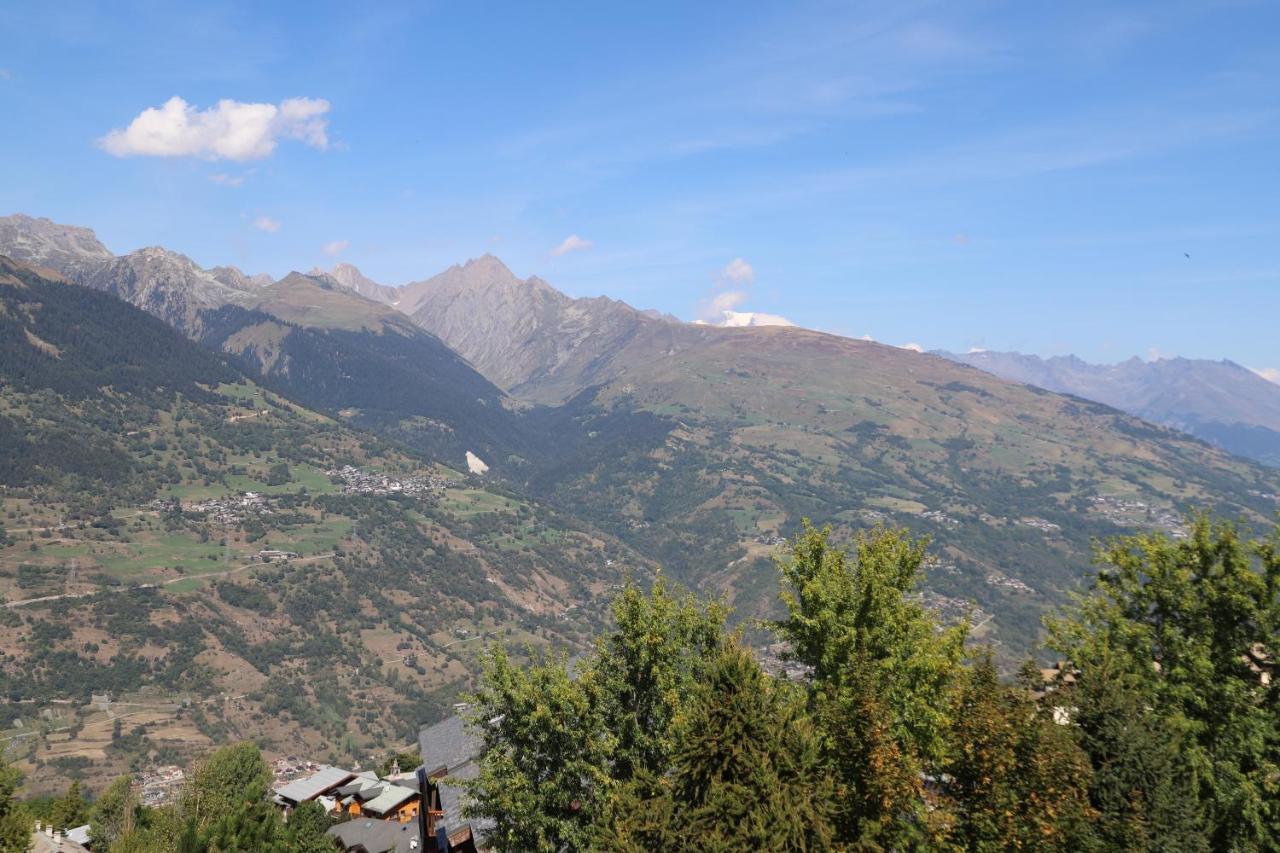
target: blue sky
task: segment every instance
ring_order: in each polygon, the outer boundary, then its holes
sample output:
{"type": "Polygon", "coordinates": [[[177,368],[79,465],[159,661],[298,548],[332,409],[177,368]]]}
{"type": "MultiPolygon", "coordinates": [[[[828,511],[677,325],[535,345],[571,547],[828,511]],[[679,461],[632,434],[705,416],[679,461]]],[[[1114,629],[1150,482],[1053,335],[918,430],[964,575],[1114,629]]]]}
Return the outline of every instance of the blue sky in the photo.
{"type": "Polygon", "coordinates": [[[782,314],[803,325],[899,344],[1077,354],[1098,362],[1160,353],[1231,359],[1256,368],[1280,368],[1280,5],[1271,2],[959,3],[389,4],[200,4],[184,12],[169,4],[7,4],[0,12],[0,110],[0,213],[19,211],[92,227],[117,253],[160,243],[209,266],[225,263],[274,274],[346,260],[386,284],[418,279],[472,256],[493,251],[522,276],[536,273],[572,295],[604,294],[692,319],[712,304],[782,314]],[[152,119],[187,121],[182,135],[149,139],[134,119],[178,96],[189,107],[152,119]]]}

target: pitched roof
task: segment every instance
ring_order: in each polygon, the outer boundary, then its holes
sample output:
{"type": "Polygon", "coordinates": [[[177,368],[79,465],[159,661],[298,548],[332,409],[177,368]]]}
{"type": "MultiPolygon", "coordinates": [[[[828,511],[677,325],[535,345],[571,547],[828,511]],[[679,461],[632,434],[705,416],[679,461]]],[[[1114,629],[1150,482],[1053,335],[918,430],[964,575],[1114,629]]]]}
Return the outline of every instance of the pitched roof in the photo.
{"type": "Polygon", "coordinates": [[[341,768],[326,766],[310,776],[295,780],[281,787],[275,789],[275,793],[282,798],[297,803],[308,801],[326,792],[353,779],[355,774],[341,768]]]}
{"type": "Polygon", "coordinates": [[[380,815],[386,814],[412,798],[417,797],[418,791],[396,785],[386,785],[378,789],[375,797],[362,804],[362,811],[380,815]]]}

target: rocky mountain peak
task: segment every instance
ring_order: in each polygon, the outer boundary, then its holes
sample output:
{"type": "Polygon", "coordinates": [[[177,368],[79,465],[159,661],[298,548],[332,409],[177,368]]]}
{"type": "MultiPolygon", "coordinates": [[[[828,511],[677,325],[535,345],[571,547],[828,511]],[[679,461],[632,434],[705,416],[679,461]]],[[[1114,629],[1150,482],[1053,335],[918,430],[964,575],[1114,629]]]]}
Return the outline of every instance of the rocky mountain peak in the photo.
{"type": "Polygon", "coordinates": [[[88,228],[57,223],[45,218],[38,218],[19,213],[0,218],[0,252],[20,261],[49,268],[74,280],[79,280],[92,270],[110,260],[113,254],[97,239],[95,232],[88,228]]]}

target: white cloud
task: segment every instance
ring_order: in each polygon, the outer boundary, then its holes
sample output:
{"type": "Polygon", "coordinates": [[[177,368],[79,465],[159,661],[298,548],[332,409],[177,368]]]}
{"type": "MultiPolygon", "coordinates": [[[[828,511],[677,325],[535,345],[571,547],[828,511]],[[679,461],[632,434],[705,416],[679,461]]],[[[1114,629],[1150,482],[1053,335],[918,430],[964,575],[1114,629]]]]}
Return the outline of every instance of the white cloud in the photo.
{"type": "Polygon", "coordinates": [[[732,260],[721,271],[721,280],[738,284],[752,284],[755,280],[755,272],[752,266],[740,257],[732,260]]]}
{"type": "Polygon", "coordinates": [[[594,244],[591,240],[582,238],[576,234],[571,234],[551,251],[552,256],[562,256],[577,251],[583,251],[591,249],[594,244]]]}
{"type": "Polygon", "coordinates": [[[235,187],[241,186],[247,178],[247,174],[233,175],[222,173],[217,173],[209,176],[210,181],[226,186],[235,187]]]}
{"type": "Polygon", "coordinates": [[[266,103],[243,103],[225,98],[209,109],[200,110],[175,95],[161,106],[144,109],[125,129],[113,129],[98,141],[99,146],[114,156],[198,157],[209,160],[245,161],[264,158],[272,154],[281,139],[293,139],[323,151],[328,145],[326,115],[331,107],[325,99],[295,98],[284,100],[278,105],[266,103]]]}
{"type": "Polygon", "coordinates": [[[980,354],[988,351],[983,347],[977,346],[971,346],[967,351],[968,354],[980,354]]]}
{"type": "Polygon", "coordinates": [[[1255,368],[1254,371],[1261,377],[1273,383],[1280,384],[1280,368],[1272,367],[1270,368],[1255,368]]]}
{"type": "Polygon", "coordinates": [[[253,226],[259,230],[270,233],[275,233],[279,231],[282,224],[278,221],[266,216],[259,216],[253,221],[253,226]]]}
{"type": "Polygon", "coordinates": [[[7,80],[12,79],[12,75],[10,71],[4,68],[0,68],[0,79],[7,80]]]}
{"type": "Polygon", "coordinates": [[[330,256],[335,256],[341,254],[349,245],[349,241],[345,240],[337,240],[325,244],[322,248],[323,253],[330,256]]]}
{"type": "Polygon", "coordinates": [[[728,310],[723,312],[721,320],[712,325],[727,327],[792,326],[797,325],[783,316],[759,312],[740,312],[728,310]]]}
{"type": "Polygon", "coordinates": [[[750,298],[756,275],[753,267],[740,256],[732,260],[716,273],[715,284],[710,295],[702,300],[699,306],[695,323],[722,326],[742,327],[747,326],[793,326],[797,324],[780,315],[736,310],[750,298]]]}
{"type": "Polygon", "coordinates": [[[923,354],[924,350],[923,346],[915,342],[909,342],[898,346],[900,348],[923,354]]]}

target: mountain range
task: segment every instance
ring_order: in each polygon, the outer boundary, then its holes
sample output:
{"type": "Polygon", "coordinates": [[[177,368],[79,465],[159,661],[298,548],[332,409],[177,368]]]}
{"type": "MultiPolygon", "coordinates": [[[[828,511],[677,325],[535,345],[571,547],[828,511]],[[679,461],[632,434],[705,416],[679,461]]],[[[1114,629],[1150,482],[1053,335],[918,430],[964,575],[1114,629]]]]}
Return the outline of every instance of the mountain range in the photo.
{"type": "Polygon", "coordinates": [[[1037,646],[1040,614],[1089,577],[1092,542],[1117,532],[1155,527],[1180,536],[1184,512],[1205,508],[1263,525],[1276,511],[1280,472],[1234,456],[1192,436],[1090,400],[1004,379],[943,357],[786,326],[750,325],[734,328],[689,324],[603,297],[571,298],[537,277],[519,279],[496,257],[485,256],[396,288],[373,282],[349,264],[272,281],[225,267],[204,270],[178,253],[151,248],[113,258],[89,231],[26,217],[0,219],[0,251],[129,301],[224,357],[262,386],[321,414],[458,469],[473,455],[489,467],[489,481],[605,533],[696,589],[725,594],[741,617],[763,615],[776,598],[770,557],[805,516],[834,525],[839,536],[875,522],[901,525],[933,538],[937,562],[928,580],[929,600],[956,614],[972,604],[983,635],[999,643],[1006,664],[1037,646]]]}
{"type": "Polygon", "coordinates": [[[1011,352],[978,351],[962,354],[939,351],[938,355],[976,367],[1003,378],[1103,403],[1147,420],[1187,432],[1235,454],[1280,467],[1280,386],[1233,362],[1164,357],[1150,362],[1135,358],[1113,365],[1089,364],[1074,356],[1042,357],[1011,352]]]}

